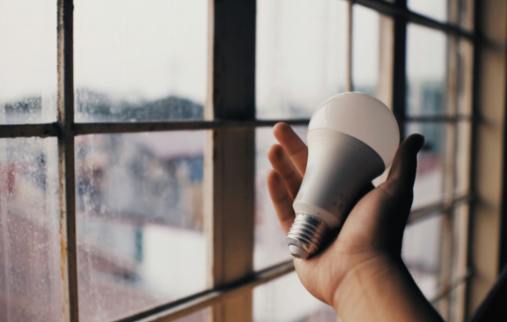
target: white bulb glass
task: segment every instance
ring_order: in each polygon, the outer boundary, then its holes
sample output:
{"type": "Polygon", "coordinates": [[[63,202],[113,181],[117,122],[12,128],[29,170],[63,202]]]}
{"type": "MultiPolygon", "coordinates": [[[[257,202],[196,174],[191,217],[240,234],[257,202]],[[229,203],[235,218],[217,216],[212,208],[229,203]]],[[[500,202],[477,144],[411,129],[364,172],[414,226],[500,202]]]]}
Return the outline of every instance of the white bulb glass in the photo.
{"type": "Polygon", "coordinates": [[[351,208],[375,177],[380,175],[390,165],[399,143],[399,129],[395,117],[382,102],[366,94],[352,92],[334,96],[327,100],[313,115],[310,121],[307,140],[309,152],[307,165],[304,178],[293,205],[296,215],[295,220],[288,235],[289,250],[294,257],[308,258],[322,249],[338,232],[351,208]]]}

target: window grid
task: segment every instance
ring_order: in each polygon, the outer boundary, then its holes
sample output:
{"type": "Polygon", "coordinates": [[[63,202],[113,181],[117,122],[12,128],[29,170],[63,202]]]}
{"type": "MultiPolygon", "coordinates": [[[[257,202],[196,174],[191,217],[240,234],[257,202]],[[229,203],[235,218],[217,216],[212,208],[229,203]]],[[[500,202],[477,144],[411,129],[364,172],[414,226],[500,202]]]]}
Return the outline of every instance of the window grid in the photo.
{"type": "MultiPolygon", "coordinates": [[[[219,63],[226,61],[222,55],[230,57],[255,54],[255,15],[255,0],[246,0],[242,2],[228,1],[217,1],[212,5],[216,31],[214,35],[213,88],[215,121],[181,122],[97,123],[74,123],[73,44],[73,0],[58,0],[58,119],[57,123],[9,125],[0,125],[0,137],[58,137],[61,202],[60,231],[62,254],[67,255],[62,259],[65,305],[64,320],[79,322],[76,238],[74,139],[77,135],[97,133],[115,133],[212,129],[214,136],[238,129],[248,135],[257,127],[270,126],[281,120],[256,120],[253,89],[255,85],[255,57],[240,62],[239,75],[224,75],[219,63]],[[221,26],[227,30],[227,25],[244,24],[243,18],[249,18],[245,33],[250,36],[246,40],[236,39],[235,47],[229,47],[231,40],[216,28],[221,26]],[[234,82],[246,72],[250,79],[241,92],[225,91],[228,87],[237,88],[234,82]],[[226,21],[228,14],[244,10],[243,14],[226,21]],[[236,52],[243,45],[247,45],[244,50],[251,52],[236,52]],[[246,11],[240,7],[248,3],[246,11]]],[[[445,32],[449,35],[470,40],[474,47],[474,71],[477,67],[477,48],[479,44],[477,32],[464,30],[456,25],[438,21],[413,12],[408,9],[405,0],[397,0],[394,4],[375,0],[349,0],[350,8],[355,3],[375,10],[394,19],[394,59],[397,63],[393,65],[393,108],[402,129],[407,122],[423,122],[453,124],[460,122],[469,122],[472,126],[470,141],[473,147],[476,143],[474,137],[474,126],[476,118],[476,80],[474,80],[473,93],[472,115],[432,116],[407,116],[405,105],[406,25],[410,22],[445,32]]],[[[221,303],[227,297],[245,290],[250,291],[253,287],[293,271],[292,264],[288,261],[249,275],[239,283],[234,282],[234,278],[228,279],[214,288],[136,315],[123,320],[130,321],[145,317],[152,321],[161,320],[167,321],[212,304],[221,303]]],[[[474,200],[473,195],[452,197],[444,203],[433,204],[413,211],[411,223],[424,219],[437,209],[447,213],[456,205],[464,202],[469,204],[474,200]]],[[[443,290],[435,301],[445,298],[456,286],[466,282],[468,274],[458,278],[443,290]]],[[[309,119],[283,120],[292,125],[306,125],[309,119]]],[[[349,83],[352,87],[351,73],[349,69],[349,83]]],[[[213,142],[214,148],[218,147],[219,140],[213,142]]],[[[349,67],[352,58],[349,53],[349,67]]],[[[476,11],[480,1],[476,1],[476,11]]],[[[473,155],[471,168],[473,172],[473,155]]],[[[351,47],[352,38],[348,42],[351,47]]]]}

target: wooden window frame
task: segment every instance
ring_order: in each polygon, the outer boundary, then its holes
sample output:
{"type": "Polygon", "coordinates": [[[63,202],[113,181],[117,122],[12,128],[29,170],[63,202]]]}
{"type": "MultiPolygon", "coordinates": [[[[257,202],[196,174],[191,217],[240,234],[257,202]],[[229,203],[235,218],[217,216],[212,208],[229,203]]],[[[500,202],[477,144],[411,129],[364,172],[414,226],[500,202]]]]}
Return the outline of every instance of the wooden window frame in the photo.
{"type": "MultiPolygon", "coordinates": [[[[256,0],[209,0],[210,35],[209,40],[209,99],[206,113],[210,120],[196,121],[185,121],[118,123],[75,123],[74,116],[73,12],[74,0],[57,0],[58,22],[58,119],[53,123],[9,125],[0,125],[0,138],[29,137],[58,137],[59,174],[61,195],[60,232],[61,244],[65,307],[62,320],[74,322],[79,321],[78,276],[76,226],[74,141],[76,136],[88,134],[194,130],[209,130],[209,145],[204,161],[211,165],[204,183],[211,188],[206,200],[209,223],[211,255],[210,289],[158,306],[125,318],[120,321],[169,321],[207,307],[212,307],[212,318],[216,321],[252,321],[252,289],[293,271],[292,261],[286,261],[257,272],[253,270],[255,169],[255,130],[283,121],[293,125],[306,125],[309,119],[259,120],[255,114],[255,68],[256,0]],[[238,146],[244,147],[240,154],[237,150],[238,146]]],[[[430,217],[437,211],[448,215],[459,205],[467,204],[469,210],[464,231],[476,238],[481,234],[470,227],[476,207],[476,196],[482,189],[474,189],[475,183],[480,183],[478,168],[486,166],[474,154],[478,149],[476,133],[481,131],[478,106],[486,98],[480,95],[479,82],[482,44],[480,14],[475,15],[475,29],[466,30],[456,24],[439,21],[412,11],[407,6],[407,0],[396,0],[392,3],[379,0],[347,0],[349,7],[346,83],[348,89],[353,89],[352,70],[352,7],[359,4],[393,19],[391,65],[384,55],[381,64],[382,71],[392,70],[391,84],[387,84],[394,113],[403,130],[408,123],[440,123],[450,127],[464,121],[471,125],[470,138],[470,193],[462,196],[449,194],[443,201],[412,210],[410,225],[430,217]],[[472,104],[472,115],[418,116],[406,115],[406,43],[408,22],[447,33],[448,37],[470,41],[474,49],[472,104]]],[[[437,302],[448,299],[449,294],[461,286],[463,317],[475,306],[474,293],[475,286],[466,284],[470,280],[475,283],[468,273],[475,254],[466,239],[464,255],[459,259],[461,271],[466,273],[441,289],[432,301],[437,302]]],[[[480,12],[481,1],[474,0],[476,12],[480,12]]]]}

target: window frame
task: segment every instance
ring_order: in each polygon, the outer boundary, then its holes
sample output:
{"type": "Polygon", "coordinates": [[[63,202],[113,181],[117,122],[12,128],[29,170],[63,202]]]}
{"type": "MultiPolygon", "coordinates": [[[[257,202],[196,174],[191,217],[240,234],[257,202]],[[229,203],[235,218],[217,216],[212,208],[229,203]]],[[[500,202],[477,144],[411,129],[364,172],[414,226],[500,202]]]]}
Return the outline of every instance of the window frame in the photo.
{"type": "MultiPolygon", "coordinates": [[[[60,235],[62,255],[61,266],[64,271],[62,283],[65,304],[64,321],[79,322],[78,265],[77,259],[74,140],[76,136],[90,134],[193,130],[210,130],[208,149],[204,158],[211,166],[205,179],[210,192],[206,198],[211,256],[210,288],[203,291],[122,319],[119,321],[170,321],[207,307],[212,307],[212,318],[217,321],[252,320],[252,291],[255,286],[263,284],[293,271],[292,261],[286,261],[259,271],[253,271],[255,168],[255,129],[271,126],[282,120],[292,125],[307,125],[309,118],[293,119],[259,120],[255,115],[255,78],[256,0],[209,0],[209,95],[206,110],[209,120],[195,121],[88,123],[74,123],[74,35],[73,0],[57,0],[58,87],[57,98],[58,117],[55,123],[0,125],[0,138],[31,137],[58,137],[60,201],[60,235]],[[237,153],[237,146],[245,146],[245,151],[237,153]],[[224,165],[233,155],[235,163],[224,165]],[[242,177],[242,183],[238,186],[238,176],[242,177]],[[231,254],[240,254],[232,258],[231,254]]],[[[407,0],[396,0],[392,3],[379,0],[336,0],[348,2],[349,19],[348,23],[346,89],[353,89],[352,70],[352,7],[356,5],[364,6],[393,19],[392,40],[392,63],[385,70],[391,69],[392,76],[389,88],[393,110],[403,134],[406,123],[428,123],[455,126],[460,122],[467,122],[472,128],[469,139],[471,155],[470,174],[474,177],[475,159],[473,155],[476,146],[477,96],[478,79],[474,79],[471,96],[472,115],[411,116],[406,114],[406,52],[407,24],[412,23],[443,32],[450,38],[467,40],[472,43],[474,59],[473,68],[476,74],[481,43],[477,13],[472,31],[452,23],[439,21],[412,11],[407,6],[407,0]]],[[[453,210],[459,205],[468,205],[470,210],[475,197],[470,183],[470,193],[458,197],[450,194],[442,201],[413,210],[409,222],[413,224],[430,217],[438,210],[451,219],[453,210]]],[[[441,289],[432,301],[444,304],[455,289],[466,284],[471,275],[469,267],[470,245],[466,239],[464,258],[459,259],[462,274],[441,289]]],[[[459,314],[466,314],[466,300],[462,301],[459,314]]],[[[461,287],[461,298],[467,298],[468,287],[461,287]]],[[[481,1],[475,0],[475,11],[479,13],[481,1]]],[[[468,221],[463,233],[470,230],[468,221]]],[[[467,217],[473,216],[469,209],[467,217]]],[[[459,0],[448,0],[455,4],[459,0]]]]}

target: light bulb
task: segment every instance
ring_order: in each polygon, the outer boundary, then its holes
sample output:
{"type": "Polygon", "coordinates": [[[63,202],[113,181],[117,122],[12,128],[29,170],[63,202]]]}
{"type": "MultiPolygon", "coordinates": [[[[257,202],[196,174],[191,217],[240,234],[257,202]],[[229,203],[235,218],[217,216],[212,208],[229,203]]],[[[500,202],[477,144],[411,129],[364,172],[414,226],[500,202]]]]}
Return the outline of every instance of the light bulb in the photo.
{"type": "Polygon", "coordinates": [[[327,100],[313,115],[310,121],[307,138],[308,148],[308,159],[304,177],[293,205],[296,216],[287,238],[290,252],[294,257],[308,258],[323,248],[327,241],[336,236],[353,204],[357,200],[374,178],[382,174],[390,164],[399,143],[399,128],[393,114],[382,102],[365,94],[353,92],[334,96],[327,100]]]}

